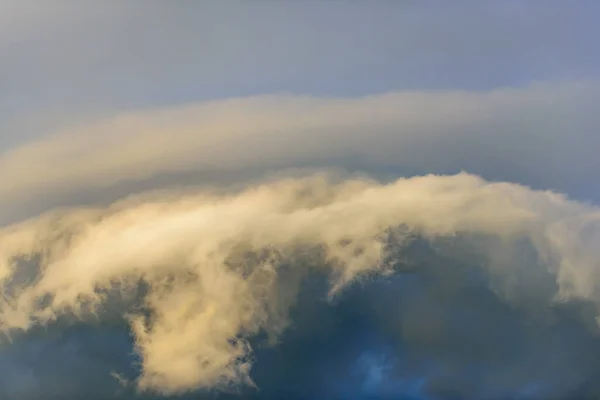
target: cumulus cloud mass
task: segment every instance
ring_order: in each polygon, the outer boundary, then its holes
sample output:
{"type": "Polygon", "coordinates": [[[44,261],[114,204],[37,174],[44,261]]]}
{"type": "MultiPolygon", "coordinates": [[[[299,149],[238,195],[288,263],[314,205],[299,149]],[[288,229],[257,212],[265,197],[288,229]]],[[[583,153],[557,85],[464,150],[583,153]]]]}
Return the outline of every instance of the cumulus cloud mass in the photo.
{"type": "MultiPolygon", "coordinates": [[[[106,208],[76,209],[53,212],[3,229],[0,235],[1,270],[4,294],[0,322],[7,336],[55,324],[91,323],[107,318],[129,324],[140,361],[140,374],[133,379],[137,388],[171,394],[202,388],[229,388],[240,385],[253,385],[251,369],[255,360],[251,339],[263,332],[270,344],[284,339],[303,279],[312,274],[323,274],[329,283],[328,296],[335,298],[352,282],[378,279],[376,275],[420,273],[404,250],[418,239],[432,246],[431,252],[458,262],[473,263],[484,270],[489,288],[516,309],[541,308],[572,301],[589,302],[595,311],[599,300],[598,242],[600,238],[600,209],[572,201],[556,193],[535,191],[515,184],[487,182],[471,174],[428,176],[403,179],[387,184],[358,179],[334,181],[324,176],[286,180],[259,185],[235,194],[194,193],[163,199],[143,199],[118,202],[106,208]],[[34,271],[25,280],[19,276],[31,264],[34,271]]],[[[440,334],[435,315],[418,315],[416,324],[432,324],[430,335],[440,334]]],[[[580,318],[595,333],[595,312],[580,318]]],[[[446,272],[467,278],[470,273],[459,270],[446,272]]],[[[390,311],[379,324],[396,314],[390,311]]]]}
{"type": "Polygon", "coordinates": [[[482,6],[467,2],[450,6],[421,2],[247,2],[80,4],[73,8],[6,1],[0,9],[0,147],[0,398],[10,400],[165,400],[169,399],[350,400],[583,400],[600,398],[600,171],[599,63],[595,5],[509,1],[482,6]]]}

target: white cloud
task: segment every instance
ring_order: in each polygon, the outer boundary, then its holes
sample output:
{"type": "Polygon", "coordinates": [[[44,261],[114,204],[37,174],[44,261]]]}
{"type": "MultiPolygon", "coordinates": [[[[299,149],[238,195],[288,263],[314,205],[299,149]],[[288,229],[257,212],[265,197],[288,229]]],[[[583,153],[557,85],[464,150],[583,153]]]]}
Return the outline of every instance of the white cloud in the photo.
{"type": "MultiPolygon", "coordinates": [[[[135,287],[143,280],[149,289],[141,301],[117,311],[130,322],[142,360],[138,387],[172,394],[198,388],[221,388],[232,384],[249,383],[251,348],[246,340],[264,329],[276,339],[289,323],[288,312],[302,277],[316,267],[331,270],[333,293],[363,274],[387,269],[381,262],[385,253],[381,239],[388,229],[401,226],[430,239],[465,234],[496,238],[478,251],[486,255],[491,273],[505,279],[505,286],[496,288],[509,297],[518,268],[511,257],[518,253],[517,240],[528,238],[557,283],[556,300],[582,299],[600,304],[600,272],[599,267],[600,209],[570,201],[554,193],[534,191],[512,183],[489,183],[474,176],[461,174],[454,176],[429,176],[402,180],[386,185],[364,180],[348,180],[336,183],[322,176],[258,185],[238,194],[189,193],[178,198],[138,199],[115,204],[108,208],[64,210],[5,228],[0,232],[0,267],[5,299],[1,304],[0,324],[6,332],[52,323],[57,317],[74,314],[86,320],[91,312],[103,318],[103,307],[119,298],[130,301],[140,294],[135,287]],[[39,271],[25,283],[10,277],[19,271],[19,258],[39,257],[39,271]]],[[[518,283],[532,293],[539,283],[532,280],[518,283]]],[[[397,245],[401,246],[407,237],[399,235],[397,245]]]]}

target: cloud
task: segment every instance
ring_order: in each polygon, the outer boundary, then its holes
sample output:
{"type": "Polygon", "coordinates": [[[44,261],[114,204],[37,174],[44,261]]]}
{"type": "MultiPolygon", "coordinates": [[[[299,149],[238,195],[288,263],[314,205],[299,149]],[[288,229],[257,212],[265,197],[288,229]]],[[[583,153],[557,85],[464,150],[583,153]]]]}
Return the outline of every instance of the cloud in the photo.
{"type": "Polygon", "coordinates": [[[128,365],[133,365],[136,360],[131,355],[131,349],[127,334],[122,334],[116,326],[88,326],[54,327],[30,334],[25,338],[19,338],[9,344],[3,343],[0,349],[0,395],[8,399],[36,400],[41,398],[52,399],[78,398],[83,395],[90,399],[122,398],[123,390],[111,374],[115,366],[123,366],[123,371],[128,371],[128,365]]]}
{"type": "Polygon", "coordinates": [[[484,92],[452,91],[403,92],[356,98],[322,98],[280,95],[252,97],[133,113],[118,114],[111,118],[58,132],[7,151],[0,156],[0,165],[5,177],[0,185],[1,222],[37,213],[50,205],[65,205],[64,198],[88,195],[93,199],[106,197],[110,188],[129,187],[111,199],[131,193],[132,182],[148,182],[158,179],[158,186],[177,181],[173,175],[187,176],[194,183],[221,183],[228,177],[247,177],[260,171],[307,167],[318,168],[339,167],[398,175],[401,170],[422,173],[454,173],[464,169],[488,178],[521,182],[535,187],[561,190],[585,199],[599,195],[597,186],[592,185],[594,171],[600,168],[593,150],[600,145],[596,132],[600,126],[595,107],[599,98],[598,83],[543,84],[484,92]]]}
{"type": "Polygon", "coordinates": [[[521,395],[525,398],[595,397],[598,364],[592,356],[597,353],[599,211],[596,207],[544,189],[568,193],[579,200],[599,198],[594,172],[600,168],[594,150],[600,146],[595,108],[600,96],[596,81],[535,84],[487,91],[423,90],[347,98],[280,95],[257,96],[119,113],[78,124],[16,146],[0,155],[0,277],[3,296],[0,305],[0,326],[6,335],[0,350],[0,394],[8,398],[31,399],[73,396],[108,398],[154,398],[185,393],[202,397],[303,398],[369,396],[384,398],[494,398],[521,395]]]}
{"type": "Polygon", "coordinates": [[[182,399],[446,399],[451,398],[588,399],[600,397],[598,260],[599,220],[598,198],[599,99],[596,5],[577,5],[566,10],[561,2],[548,1],[541,7],[514,0],[485,6],[465,3],[448,7],[403,2],[372,4],[325,2],[258,4],[218,2],[195,5],[128,4],[61,6],[6,1],[0,4],[0,131],[0,331],[0,398],[20,400],[79,398],[158,399],[182,394],[182,399]]]}
{"type": "MultiPolygon", "coordinates": [[[[72,324],[74,317],[88,323],[100,319],[125,320],[134,336],[142,368],[135,381],[138,389],[170,394],[202,388],[224,390],[252,384],[253,349],[251,340],[264,334],[272,345],[283,339],[303,283],[308,277],[321,274],[329,278],[329,295],[340,296],[350,283],[374,274],[401,273],[404,251],[416,236],[433,246],[436,252],[457,263],[436,271],[436,281],[452,286],[452,277],[467,283],[470,275],[461,271],[461,265],[477,265],[490,280],[483,285],[534,320],[552,304],[585,302],[596,308],[599,301],[598,245],[600,229],[600,210],[551,192],[535,191],[513,183],[492,183],[464,173],[459,175],[414,177],[385,184],[362,179],[336,181],[323,175],[254,186],[236,194],[190,193],[180,197],[138,198],[104,207],[57,211],[4,228],[0,233],[0,272],[4,295],[0,316],[0,326],[10,336],[45,325],[72,324]],[[32,265],[33,272],[23,278],[18,275],[25,265],[32,265]]],[[[410,306],[416,319],[395,329],[406,341],[417,340],[424,334],[435,335],[444,325],[443,319],[417,317],[437,311],[423,300],[410,306]]],[[[456,330],[433,339],[441,355],[457,347],[456,330]]],[[[595,331],[596,309],[577,318],[595,331]]],[[[449,390],[448,370],[431,384],[449,390]]],[[[484,342],[495,333],[479,327],[484,355],[488,353],[484,342]]],[[[411,317],[409,310],[403,311],[404,319],[411,317]]],[[[493,311],[493,303],[482,308],[493,311]]]]}

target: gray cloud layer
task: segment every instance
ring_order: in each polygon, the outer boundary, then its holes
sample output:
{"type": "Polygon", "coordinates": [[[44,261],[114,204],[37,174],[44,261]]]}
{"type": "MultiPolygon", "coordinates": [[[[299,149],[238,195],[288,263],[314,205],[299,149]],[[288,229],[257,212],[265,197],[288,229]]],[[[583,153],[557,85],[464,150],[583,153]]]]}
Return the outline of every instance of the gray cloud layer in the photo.
{"type": "Polygon", "coordinates": [[[585,199],[599,198],[600,190],[595,183],[595,171],[600,169],[595,149],[600,148],[600,119],[595,109],[600,97],[597,82],[529,86],[521,89],[504,89],[487,92],[448,91],[404,92],[350,99],[279,96],[265,96],[191,105],[145,112],[118,114],[112,118],[63,131],[23,145],[0,155],[0,167],[6,177],[0,184],[0,222],[32,214],[76,194],[95,193],[97,198],[106,195],[106,189],[135,181],[142,182],[166,175],[196,173],[196,183],[215,183],[229,175],[246,176],[251,170],[260,171],[304,167],[346,167],[393,173],[400,171],[450,173],[466,170],[493,179],[517,181],[537,187],[560,190],[585,199]]]}

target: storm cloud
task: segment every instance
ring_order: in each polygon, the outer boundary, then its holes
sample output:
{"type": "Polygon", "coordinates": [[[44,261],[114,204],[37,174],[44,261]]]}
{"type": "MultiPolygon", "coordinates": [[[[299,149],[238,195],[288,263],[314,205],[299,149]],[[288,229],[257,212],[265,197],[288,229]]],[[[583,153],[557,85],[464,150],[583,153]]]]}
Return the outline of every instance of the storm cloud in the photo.
{"type": "Polygon", "coordinates": [[[486,400],[579,400],[600,398],[600,187],[596,179],[600,166],[600,100],[597,4],[593,2],[528,1],[468,2],[269,2],[207,1],[195,3],[121,2],[38,3],[8,0],[0,3],[0,398],[10,400],[323,399],[486,400]]]}
{"type": "MultiPolygon", "coordinates": [[[[140,371],[134,382],[138,389],[173,394],[199,389],[228,389],[254,385],[250,371],[254,362],[260,365],[260,357],[254,355],[251,339],[264,333],[268,345],[284,340],[298,292],[307,275],[326,275],[329,288],[323,295],[335,299],[351,282],[368,280],[372,273],[383,275],[400,273],[397,266],[413,262],[402,250],[417,238],[434,247],[420,256],[438,254],[450,260],[443,277],[435,259],[429,263],[443,286],[479,273],[463,270],[470,263],[483,269],[485,280],[478,282],[491,293],[473,294],[484,298],[496,318],[525,329],[516,315],[531,313],[539,317],[554,304],[589,303],[591,309],[577,320],[589,330],[579,335],[595,335],[595,309],[598,302],[598,241],[600,210],[549,192],[539,192],[511,183],[489,183],[472,175],[430,176],[402,179],[387,185],[363,180],[330,181],[325,177],[293,179],[253,187],[238,194],[191,194],[166,200],[137,198],[100,209],[76,209],[50,213],[3,229],[0,242],[1,274],[5,291],[1,317],[2,326],[8,336],[43,326],[102,320],[105,316],[129,325],[140,360],[140,371]],[[37,264],[24,282],[17,274],[26,262],[37,264]]],[[[420,341],[427,334],[434,343],[421,351],[452,355],[466,336],[445,327],[445,317],[427,297],[403,310],[401,301],[390,305],[401,321],[414,318],[407,326],[397,327],[389,314],[372,309],[377,325],[391,325],[403,339],[420,341]]],[[[496,350],[486,350],[485,342],[497,334],[485,325],[473,339],[484,343],[464,344],[467,354],[473,351],[474,362],[500,356],[496,350]]],[[[448,371],[442,371],[439,385],[459,385],[448,371]]],[[[447,307],[458,301],[452,287],[447,294],[440,290],[435,296],[450,296],[447,307]]],[[[570,383],[546,381],[539,384],[555,385],[570,383]]],[[[469,306],[463,312],[477,313],[481,303],[472,311],[469,306]]],[[[418,265],[413,272],[421,277],[418,265]]]]}

